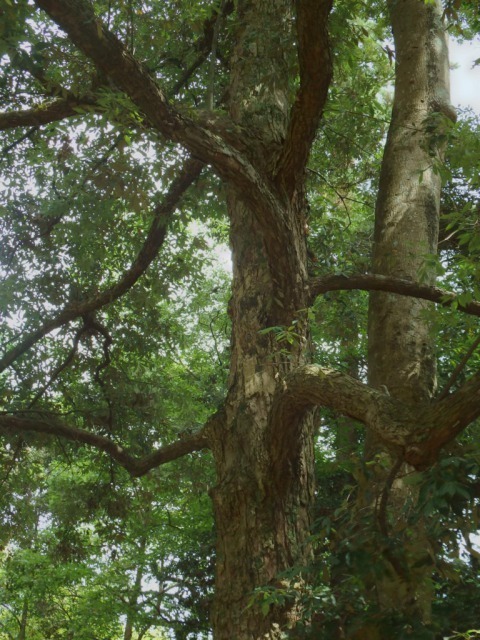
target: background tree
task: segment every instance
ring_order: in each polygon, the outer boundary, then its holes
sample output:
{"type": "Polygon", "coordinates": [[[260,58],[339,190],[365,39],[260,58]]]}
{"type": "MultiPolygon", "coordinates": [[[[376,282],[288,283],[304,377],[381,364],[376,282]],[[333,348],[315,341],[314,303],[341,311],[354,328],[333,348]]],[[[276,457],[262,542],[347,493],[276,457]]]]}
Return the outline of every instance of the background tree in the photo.
{"type": "MultiPolygon", "coordinates": [[[[211,617],[215,638],[274,638],[287,629],[300,636],[311,618],[324,629],[335,619],[336,632],[371,638],[385,635],[385,623],[400,615],[403,630],[415,623],[428,630],[435,559],[445,548],[412,552],[412,536],[431,541],[430,522],[426,517],[438,457],[480,414],[478,372],[462,380],[467,361],[460,360],[451,384],[434,399],[433,317],[425,300],[480,316],[474,264],[460,259],[453,292],[434,287],[441,175],[448,175],[441,158],[454,116],[448,97],[448,65],[443,18],[462,8],[414,0],[365,7],[353,1],[332,5],[317,0],[203,3],[126,3],[117,7],[87,0],[9,2],[2,13],[3,61],[11,72],[2,83],[5,177],[2,331],[5,408],[0,418],[8,470],[6,483],[14,483],[13,469],[40,447],[92,469],[105,464],[104,452],[134,478],[152,472],[165,482],[167,502],[174,500],[174,487],[168,488],[168,461],[180,493],[193,494],[189,482],[211,493],[215,522],[216,548],[215,591],[211,617]],[[341,524],[337,550],[317,557],[336,569],[318,591],[303,568],[311,564],[315,434],[334,428],[337,414],[345,415],[336,439],[349,461],[365,439],[366,463],[347,470],[357,481],[353,519],[334,503],[341,524]],[[374,572],[357,580],[362,607],[326,617],[331,590],[344,580],[352,528],[359,534],[355,555],[367,554],[374,572]],[[378,189],[372,274],[367,272],[376,187],[371,172],[378,169],[389,99],[378,100],[380,89],[394,73],[396,90],[378,189]],[[230,294],[223,275],[212,269],[212,241],[225,241],[227,234],[234,266],[230,294]],[[372,295],[369,305],[369,359],[364,358],[366,298],[361,294],[331,293],[349,289],[390,292],[372,295]],[[384,44],[389,23],[393,25],[395,50],[384,44]],[[216,467],[214,481],[204,467],[210,458],[216,467]],[[370,538],[381,553],[372,565],[370,538]],[[349,365],[334,370],[335,352],[349,365]],[[323,611],[311,606],[320,593],[323,611]],[[232,333],[227,342],[225,308],[232,333]],[[334,326],[320,322],[321,309],[334,326]],[[459,286],[463,268],[468,286],[459,286]],[[349,319],[338,332],[338,318],[349,319]],[[320,420],[317,407],[329,409],[320,420]],[[333,66],[339,78],[331,85],[333,66]]],[[[141,607],[146,580],[174,582],[172,556],[180,564],[189,542],[177,547],[168,535],[167,578],[156,545],[148,508],[162,503],[146,479],[124,487],[118,499],[104,498],[123,525],[116,592],[122,600],[106,626],[124,619],[123,637],[143,634],[167,611],[158,586],[141,607]]],[[[45,511],[33,489],[29,543],[38,533],[61,536],[67,546],[81,535],[100,535],[62,512],[59,530],[40,518],[57,512],[53,502],[45,511]]],[[[185,611],[196,611],[210,584],[194,579],[168,622],[179,638],[189,632],[185,611]]],[[[36,596],[25,583],[14,616],[25,629],[36,596]]],[[[456,207],[449,221],[471,253],[477,250],[477,229],[458,230],[456,207]]],[[[463,492],[462,518],[475,510],[474,486],[463,492]]],[[[115,465],[109,462],[112,479],[104,484],[106,496],[116,495],[115,465]]],[[[479,18],[466,6],[465,18],[474,30],[479,18]]],[[[186,504],[192,511],[200,498],[194,494],[186,504]]],[[[75,471],[69,485],[82,483],[75,471]]],[[[319,537],[329,536],[322,520],[319,537]]]]}

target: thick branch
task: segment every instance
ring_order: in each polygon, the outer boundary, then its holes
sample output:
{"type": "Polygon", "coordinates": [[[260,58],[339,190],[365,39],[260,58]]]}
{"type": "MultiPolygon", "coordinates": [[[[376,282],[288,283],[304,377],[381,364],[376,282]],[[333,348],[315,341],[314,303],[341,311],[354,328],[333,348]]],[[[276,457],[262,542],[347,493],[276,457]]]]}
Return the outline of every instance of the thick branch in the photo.
{"type": "Polygon", "coordinates": [[[317,365],[304,365],[288,375],[278,391],[272,408],[269,434],[275,478],[281,486],[288,482],[290,465],[295,464],[297,459],[303,420],[307,411],[316,406],[327,407],[361,422],[375,433],[376,437],[408,463],[420,469],[426,468],[435,462],[441,449],[456,438],[471,422],[480,416],[480,373],[475,375],[456,392],[441,401],[430,404],[408,405],[341,372],[322,368],[317,365]]]}
{"type": "Polygon", "coordinates": [[[297,457],[303,420],[307,411],[316,406],[327,407],[361,422],[374,431],[390,448],[403,449],[411,431],[411,425],[415,423],[415,413],[410,411],[403,403],[378,390],[372,388],[344,373],[314,365],[306,365],[296,369],[285,380],[275,399],[271,414],[270,431],[272,458],[277,479],[283,484],[282,478],[288,478],[288,468],[297,457]]]}
{"type": "Polygon", "coordinates": [[[331,291],[342,290],[353,290],[380,291],[393,293],[406,296],[419,298],[431,301],[446,307],[457,305],[459,310],[470,315],[480,316],[480,302],[473,301],[463,305],[458,303],[458,294],[436,287],[398,278],[376,274],[358,274],[353,276],[339,275],[331,275],[314,278],[310,281],[310,299],[312,303],[317,296],[331,291]]]}
{"type": "Polygon", "coordinates": [[[91,97],[86,97],[73,100],[71,98],[55,100],[51,102],[43,104],[37,107],[20,111],[0,112],[0,130],[5,130],[17,127],[34,126],[38,126],[61,120],[70,117],[78,115],[78,108],[84,106],[90,106],[95,105],[95,100],[91,97]]]}
{"type": "MultiPolygon", "coordinates": [[[[96,18],[92,5],[88,0],[35,0],[36,4],[45,11],[68,35],[71,41],[104,73],[122,90],[126,93],[155,129],[169,139],[186,147],[193,156],[212,166],[223,179],[229,182],[256,213],[265,232],[276,234],[281,241],[287,237],[284,221],[284,212],[276,190],[257,170],[242,152],[248,133],[244,131],[238,133],[234,124],[228,117],[213,116],[211,112],[199,113],[194,120],[181,113],[170,104],[157,82],[113,34],[107,30],[100,20],[96,18]]],[[[282,257],[281,250],[277,250],[270,258],[273,263],[282,257]]],[[[280,240],[274,247],[283,245],[280,240]]]]}
{"type": "Polygon", "coordinates": [[[421,422],[429,424],[428,436],[421,439],[418,446],[414,445],[407,450],[406,460],[418,468],[428,467],[436,458],[440,449],[452,441],[471,423],[480,416],[480,373],[477,373],[465,383],[454,393],[426,408],[424,416],[420,416],[421,422]]]}
{"type": "Polygon", "coordinates": [[[142,458],[133,456],[121,446],[109,438],[70,426],[54,419],[20,417],[9,415],[0,415],[0,429],[15,432],[35,432],[53,435],[72,441],[86,444],[106,453],[130,473],[134,477],[142,476],[152,469],[190,453],[209,447],[207,438],[204,434],[205,427],[199,432],[188,436],[171,444],[159,448],[149,455],[142,458]]]}
{"type": "Polygon", "coordinates": [[[119,298],[131,288],[143,274],[157,255],[165,239],[167,231],[167,225],[185,190],[193,183],[200,173],[203,165],[197,160],[189,159],[185,163],[180,173],[173,182],[162,203],[155,209],[154,218],[145,242],[136,259],[116,284],[93,297],[77,303],[69,305],[54,317],[44,323],[40,328],[28,335],[16,346],[8,352],[0,361],[0,371],[4,370],[31,347],[41,339],[53,330],[93,311],[97,310],[119,298]]]}
{"type": "Polygon", "coordinates": [[[327,23],[333,0],[296,0],[296,7],[300,85],[290,116],[289,127],[279,163],[278,178],[281,184],[286,187],[288,195],[292,194],[298,181],[302,179],[312,144],[325,104],[332,75],[332,63],[327,28],[327,23]]]}

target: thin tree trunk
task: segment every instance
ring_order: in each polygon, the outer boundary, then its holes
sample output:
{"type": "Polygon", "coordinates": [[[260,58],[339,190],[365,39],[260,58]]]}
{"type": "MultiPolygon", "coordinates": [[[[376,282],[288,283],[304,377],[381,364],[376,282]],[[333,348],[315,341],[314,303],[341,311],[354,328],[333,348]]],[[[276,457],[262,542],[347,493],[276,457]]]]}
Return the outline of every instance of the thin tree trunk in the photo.
{"type": "Polygon", "coordinates": [[[29,609],[27,596],[24,596],[24,600],[22,610],[22,614],[20,620],[20,626],[18,635],[17,640],[27,640],[27,626],[29,609]]]}
{"type": "Polygon", "coordinates": [[[139,563],[138,563],[135,575],[135,580],[132,588],[132,592],[128,600],[128,609],[124,631],[124,640],[132,640],[134,628],[134,614],[138,603],[138,599],[141,593],[141,589],[144,570],[144,558],[146,546],[146,537],[144,536],[140,539],[139,550],[139,563]]]}

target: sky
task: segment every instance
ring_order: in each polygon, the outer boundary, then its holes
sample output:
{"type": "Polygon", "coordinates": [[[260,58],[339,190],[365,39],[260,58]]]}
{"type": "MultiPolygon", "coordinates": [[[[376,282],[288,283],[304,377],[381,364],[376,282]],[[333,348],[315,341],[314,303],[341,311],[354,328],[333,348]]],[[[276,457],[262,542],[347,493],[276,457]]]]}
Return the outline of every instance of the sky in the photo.
{"type": "Polygon", "coordinates": [[[480,114],[480,65],[472,68],[474,60],[480,58],[480,36],[472,43],[466,42],[460,44],[452,39],[450,41],[450,63],[452,67],[451,76],[451,100],[453,105],[465,107],[470,106],[476,113],[480,114]]]}

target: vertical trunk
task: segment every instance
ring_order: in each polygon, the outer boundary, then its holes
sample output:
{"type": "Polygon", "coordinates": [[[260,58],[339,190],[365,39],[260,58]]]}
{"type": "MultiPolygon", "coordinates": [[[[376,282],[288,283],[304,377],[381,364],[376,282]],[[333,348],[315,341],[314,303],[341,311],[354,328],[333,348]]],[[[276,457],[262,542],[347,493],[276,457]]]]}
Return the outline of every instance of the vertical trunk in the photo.
{"type": "MultiPolygon", "coordinates": [[[[423,0],[389,0],[389,6],[395,41],[396,63],[395,95],[392,118],[383,160],[377,201],[373,261],[373,272],[414,280],[423,272],[426,281],[433,284],[435,273],[425,268],[425,255],[437,253],[440,193],[440,177],[433,172],[431,152],[438,153],[425,130],[426,120],[434,111],[450,115],[448,79],[448,52],[444,28],[441,22],[441,4],[426,4],[423,0]]],[[[392,294],[372,293],[369,312],[369,376],[372,386],[386,386],[390,394],[410,403],[428,400],[432,395],[435,385],[435,367],[434,346],[424,314],[432,304],[413,298],[398,297],[392,294]]]]}
{"type": "MultiPolygon", "coordinates": [[[[267,257],[273,253],[259,221],[259,213],[245,203],[241,195],[229,187],[228,204],[231,226],[230,238],[233,260],[233,281],[230,308],[232,323],[232,355],[226,411],[226,424],[222,432],[215,434],[213,445],[218,482],[212,493],[217,531],[216,595],[213,610],[214,640],[240,640],[275,637],[277,624],[287,624],[295,618],[295,606],[271,607],[266,614],[256,605],[248,606],[255,588],[277,583],[280,573],[306,557],[309,528],[309,508],[313,494],[313,438],[307,420],[302,442],[285,477],[273,480],[271,450],[266,439],[269,414],[276,385],[286,372],[303,361],[307,342],[300,312],[306,305],[306,247],[301,217],[303,200],[299,197],[295,206],[285,202],[285,222],[289,230],[288,243],[274,251],[282,255],[281,282],[276,267],[267,257]],[[277,342],[273,333],[261,333],[266,327],[289,326],[298,319],[297,337],[292,345],[277,342]]],[[[290,1],[239,0],[237,46],[233,53],[230,98],[232,117],[251,132],[258,133],[258,145],[251,160],[265,176],[271,176],[286,126],[288,105],[287,66],[292,25],[290,1]]]]}
{"type": "MultiPolygon", "coordinates": [[[[440,180],[431,167],[435,155],[441,152],[426,130],[426,119],[437,111],[448,117],[455,117],[449,102],[448,65],[448,51],[444,28],[441,21],[441,3],[428,4],[421,0],[388,0],[395,43],[396,67],[395,93],[392,118],[383,159],[377,203],[373,258],[373,272],[416,280],[422,275],[427,282],[434,283],[435,272],[425,267],[425,256],[437,252],[440,191],[440,180]]],[[[390,394],[410,405],[431,400],[435,387],[435,365],[434,342],[430,332],[427,314],[431,305],[425,301],[374,292],[370,297],[369,318],[369,381],[372,386],[386,388],[390,394]]],[[[409,500],[416,500],[409,488],[398,479],[394,481],[392,468],[395,462],[374,437],[369,436],[367,442],[367,458],[380,454],[384,462],[383,468],[372,481],[376,512],[381,515],[379,529],[385,540],[385,549],[389,548],[390,529],[394,527],[396,536],[403,539],[402,549],[385,551],[387,574],[375,582],[377,603],[383,611],[394,609],[415,620],[428,621],[431,596],[430,582],[431,568],[428,558],[429,545],[423,522],[418,522],[412,536],[407,534],[405,506],[409,500]]],[[[367,630],[370,638],[381,637],[377,629],[367,630]]],[[[397,469],[397,479],[407,470],[404,466],[397,469]]],[[[365,637],[365,632],[361,632],[357,638],[365,637]]]]}
{"type": "Polygon", "coordinates": [[[309,508],[313,495],[313,442],[309,428],[305,428],[304,440],[288,477],[277,484],[273,479],[271,454],[266,437],[270,407],[278,379],[303,359],[303,342],[284,353],[272,334],[263,335],[258,332],[267,327],[278,325],[279,316],[293,320],[303,301],[287,291],[283,299],[285,307],[278,308],[271,274],[262,249],[262,240],[256,229],[253,215],[236,198],[231,198],[234,275],[232,303],[233,353],[230,386],[226,408],[227,423],[215,446],[218,482],[213,494],[217,528],[217,554],[216,597],[214,609],[214,628],[216,640],[231,638],[244,639],[262,638],[270,632],[273,622],[287,623],[292,611],[281,612],[273,608],[266,616],[256,607],[245,609],[256,587],[275,583],[280,573],[296,563],[301,563],[307,553],[306,542],[309,531],[309,508]]]}

